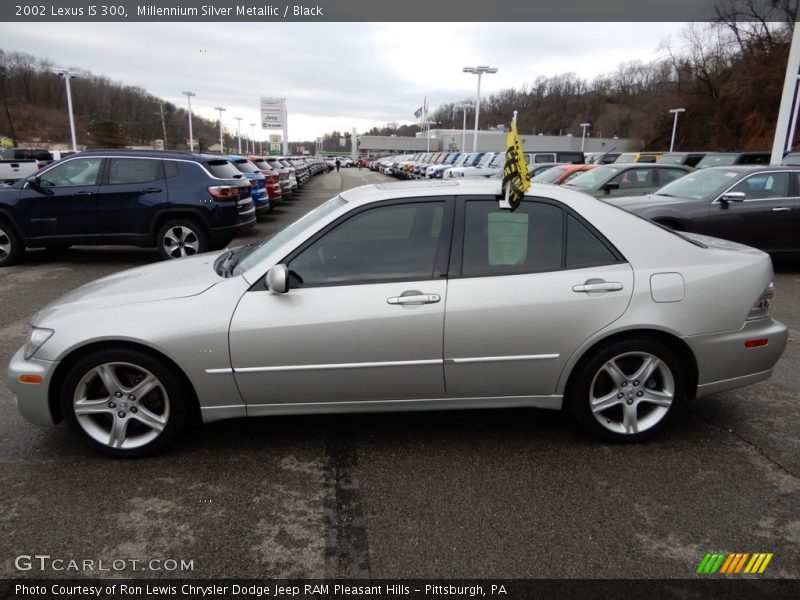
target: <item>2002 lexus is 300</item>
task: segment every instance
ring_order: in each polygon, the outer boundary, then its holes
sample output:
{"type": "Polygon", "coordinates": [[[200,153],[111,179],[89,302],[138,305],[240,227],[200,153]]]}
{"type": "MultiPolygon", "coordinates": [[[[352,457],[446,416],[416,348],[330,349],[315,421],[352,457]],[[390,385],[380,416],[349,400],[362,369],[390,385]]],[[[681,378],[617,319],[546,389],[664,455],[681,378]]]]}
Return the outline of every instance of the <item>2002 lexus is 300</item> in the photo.
{"type": "Polygon", "coordinates": [[[261,243],[121,272],[80,287],[34,315],[27,342],[11,360],[8,379],[21,413],[34,424],[53,424],[63,419],[91,448],[113,456],[138,456],[164,448],[197,413],[205,422],[234,417],[308,413],[514,407],[568,408],[585,428],[605,441],[640,441],[659,431],[687,400],[768,379],[787,342],[787,328],[769,316],[773,271],[769,255],[749,247],[699,235],[676,233],[580,193],[552,186],[534,186],[514,213],[499,208],[497,181],[447,181],[371,185],[346,191],[261,243]]]}

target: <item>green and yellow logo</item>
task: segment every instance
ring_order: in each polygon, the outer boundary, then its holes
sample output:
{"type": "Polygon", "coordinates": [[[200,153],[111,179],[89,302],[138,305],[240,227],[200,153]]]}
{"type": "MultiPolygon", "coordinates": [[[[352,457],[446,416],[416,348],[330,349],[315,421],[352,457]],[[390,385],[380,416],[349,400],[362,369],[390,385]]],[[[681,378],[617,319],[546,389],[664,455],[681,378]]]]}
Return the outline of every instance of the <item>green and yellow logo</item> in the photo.
{"type": "Polygon", "coordinates": [[[703,559],[697,568],[696,574],[763,574],[767,567],[773,557],[773,553],[731,553],[719,552],[717,553],[706,553],[703,559]]]}

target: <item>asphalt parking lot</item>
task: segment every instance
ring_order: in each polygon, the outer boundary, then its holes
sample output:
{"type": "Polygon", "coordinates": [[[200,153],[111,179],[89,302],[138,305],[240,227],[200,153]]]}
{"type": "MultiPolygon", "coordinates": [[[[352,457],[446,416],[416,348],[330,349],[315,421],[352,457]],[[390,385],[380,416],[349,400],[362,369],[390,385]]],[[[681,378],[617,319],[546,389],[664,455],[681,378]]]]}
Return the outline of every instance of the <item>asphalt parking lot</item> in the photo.
{"type": "MultiPolygon", "coordinates": [[[[800,261],[776,263],[775,317],[791,325],[790,343],[771,381],[697,401],[659,439],[640,445],[603,445],[585,437],[568,415],[538,410],[513,410],[267,418],[218,422],[192,430],[166,454],[143,460],[109,460],[90,453],[62,425],[49,430],[30,425],[18,415],[5,382],[5,365],[25,338],[29,316],[72,288],[106,274],[158,260],[156,250],[79,247],[54,260],[42,251],[29,251],[23,264],[0,271],[0,577],[77,575],[15,568],[15,556],[44,554],[69,560],[162,559],[193,560],[193,571],[122,571],[123,576],[277,578],[359,577],[538,578],[545,577],[690,578],[707,551],[775,553],[764,577],[800,578],[800,324],[800,261]]],[[[315,177],[302,192],[264,220],[246,241],[268,235],[343,189],[386,178],[369,170],[345,169],[315,177]]]]}

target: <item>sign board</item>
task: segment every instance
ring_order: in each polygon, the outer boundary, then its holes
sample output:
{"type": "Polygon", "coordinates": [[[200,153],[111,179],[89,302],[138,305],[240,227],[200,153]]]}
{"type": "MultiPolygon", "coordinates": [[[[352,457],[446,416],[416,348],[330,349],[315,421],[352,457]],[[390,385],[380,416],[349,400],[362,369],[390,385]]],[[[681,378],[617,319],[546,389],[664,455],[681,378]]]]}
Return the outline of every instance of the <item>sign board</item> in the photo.
{"type": "Polygon", "coordinates": [[[165,150],[164,140],[162,139],[156,139],[154,145],[155,149],[161,151],[165,150]]]}
{"type": "Polygon", "coordinates": [[[277,134],[270,134],[269,137],[269,142],[272,144],[277,144],[281,143],[281,136],[277,134]]]}
{"type": "Polygon", "coordinates": [[[284,129],[284,124],[285,104],[286,98],[271,98],[261,97],[261,116],[262,128],[267,129],[284,129]]]}
{"type": "Polygon", "coordinates": [[[278,156],[282,155],[282,145],[279,143],[270,143],[269,155],[278,156]]]}
{"type": "Polygon", "coordinates": [[[304,154],[306,150],[305,146],[298,146],[295,148],[295,152],[298,154],[304,154]]]}

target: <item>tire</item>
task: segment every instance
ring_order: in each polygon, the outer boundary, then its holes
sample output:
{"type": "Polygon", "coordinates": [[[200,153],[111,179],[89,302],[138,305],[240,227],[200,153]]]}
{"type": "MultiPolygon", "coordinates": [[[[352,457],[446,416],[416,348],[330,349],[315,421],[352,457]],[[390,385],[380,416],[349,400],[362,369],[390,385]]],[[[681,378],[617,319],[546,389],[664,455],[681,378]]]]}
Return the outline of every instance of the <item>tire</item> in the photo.
{"type": "Polygon", "coordinates": [[[163,259],[172,259],[195,255],[208,251],[210,246],[208,236],[202,226],[196,221],[189,219],[173,219],[164,224],[158,232],[156,241],[158,249],[163,259]]]}
{"type": "Polygon", "coordinates": [[[7,221],[0,219],[0,267],[10,266],[19,261],[24,251],[24,247],[19,237],[16,232],[7,221]]]}
{"type": "Polygon", "coordinates": [[[567,390],[567,405],[585,430],[601,440],[613,442],[637,442],[650,438],[667,425],[681,407],[686,395],[686,375],[681,362],[670,348],[655,339],[640,337],[611,342],[597,350],[590,358],[579,365],[571,378],[567,390]]]}
{"type": "Polygon", "coordinates": [[[95,451],[111,457],[140,457],[160,451],[173,441],[188,423],[190,397],[178,376],[149,354],[133,349],[110,349],[94,352],[79,360],[66,375],[60,395],[62,413],[66,422],[85,444],[95,451]]]}

